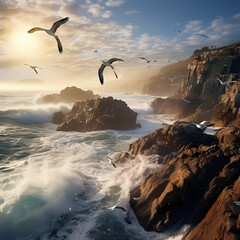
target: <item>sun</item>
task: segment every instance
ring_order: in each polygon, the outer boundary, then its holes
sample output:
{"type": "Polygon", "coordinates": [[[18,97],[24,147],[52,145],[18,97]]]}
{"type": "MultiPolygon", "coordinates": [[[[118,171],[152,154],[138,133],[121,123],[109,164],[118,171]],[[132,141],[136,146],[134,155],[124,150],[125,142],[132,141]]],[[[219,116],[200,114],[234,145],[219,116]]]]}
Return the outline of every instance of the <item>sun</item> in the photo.
{"type": "Polygon", "coordinates": [[[35,54],[36,56],[36,51],[41,47],[41,43],[38,38],[30,36],[25,29],[18,28],[17,30],[13,31],[12,32],[10,35],[10,40],[9,42],[10,46],[10,50],[12,54],[17,57],[34,57],[35,54]]]}

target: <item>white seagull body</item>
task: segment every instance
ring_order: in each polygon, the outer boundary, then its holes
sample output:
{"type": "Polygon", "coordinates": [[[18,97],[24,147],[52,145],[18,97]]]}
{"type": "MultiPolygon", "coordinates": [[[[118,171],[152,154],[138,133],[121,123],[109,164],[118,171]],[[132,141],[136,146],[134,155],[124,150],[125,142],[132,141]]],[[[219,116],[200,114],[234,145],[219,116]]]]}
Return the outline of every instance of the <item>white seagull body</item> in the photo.
{"type": "Polygon", "coordinates": [[[214,124],[207,124],[208,121],[203,121],[199,123],[194,123],[196,126],[202,130],[204,130],[208,127],[210,126],[214,126],[216,124],[212,123],[214,124]]]}
{"type": "Polygon", "coordinates": [[[184,102],[188,103],[192,103],[184,98],[182,98],[184,102]]]}
{"type": "Polygon", "coordinates": [[[60,39],[59,40],[58,35],[55,34],[57,30],[62,24],[66,23],[69,19],[69,17],[67,17],[65,18],[60,20],[54,23],[53,24],[51,28],[50,29],[46,29],[38,27],[35,27],[29,30],[28,33],[33,33],[37,31],[44,31],[48,34],[56,39],[59,52],[60,53],[64,52],[63,51],[63,49],[60,39]]]}
{"type": "Polygon", "coordinates": [[[231,202],[231,204],[235,204],[239,206],[240,206],[240,201],[233,201],[235,202],[231,202]]]}
{"type": "Polygon", "coordinates": [[[221,81],[217,76],[217,79],[220,83],[222,85],[229,88],[229,85],[234,83],[235,82],[237,81],[232,81],[228,83],[229,82],[225,82],[221,81]]]}
{"type": "Polygon", "coordinates": [[[112,65],[113,62],[118,61],[124,62],[124,60],[117,58],[112,58],[107,61],[102,61],[102,65],[100,67],[98,71],[99,78],[102,85],[103,85],[104,81],[103,74],[103,70],[104,72],[105,67],[111,67],[117,79],[118,79],[118,77],[113,66],[112,65]]]}
{"type": "Polygon", "coordinates": [[[116,166],[113,162],[111,158],[108,156],[107,157],[107,158],[110,164],[112,164],[116,169],[116,166]]]}
{"type": "Polygon", "coordinates": [[[38,69],[36,68],[43,69],[37,66],[33,66],[28,64],[23,64],[27,66],[28,66],[34,70],[37,75],[38,73],[36,69],[38,69]]]}

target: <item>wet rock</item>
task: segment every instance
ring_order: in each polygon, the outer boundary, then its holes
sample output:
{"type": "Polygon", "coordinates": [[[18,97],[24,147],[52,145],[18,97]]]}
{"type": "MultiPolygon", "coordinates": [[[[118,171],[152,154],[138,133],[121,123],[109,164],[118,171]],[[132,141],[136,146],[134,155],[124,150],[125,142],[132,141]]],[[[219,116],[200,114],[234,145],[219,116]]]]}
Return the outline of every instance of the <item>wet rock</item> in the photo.
{"type": "Polygon", "coordinates": [[[141,138],[130,145],[128,154],[125,153],[118,156],[137,156],[138,154],[149,155],[157,154],[161,156],[164,161],[163,167],[153,173],[148,174],[144,179],[139,186],[133,189],[130,194],[130,204],[134,211],[141,225],[148,231],[157,231],[162,232],[177,224],[181,227],[186,224],[192,226],[185,237],[187,240],[198,239],[239,239],[239,211],[237,207],[230,203],[240,199],[240,159],[239,155],[240,141],[240,126],[235,126],[223,129],[214,136],[207,135],[193,125],[185,122],[177,122],[171,126],[167,126],[141,138]],[[208,231],[210,234],[207,238],[208,231]]]}
{"type": "Polygon", "coordinates": [[[111,97],[93,100],[89,100],[84,102],[76,102],[69,113],[65,115],[62,123],[57,127],[57,131],[78,131],[82,132],[93,131],[108,129],[127,130],[136,128],[141,126],[136,123],[137,113],[133,111],[128,107],[126,103],[120,100],[116,100],[111,97]]]}

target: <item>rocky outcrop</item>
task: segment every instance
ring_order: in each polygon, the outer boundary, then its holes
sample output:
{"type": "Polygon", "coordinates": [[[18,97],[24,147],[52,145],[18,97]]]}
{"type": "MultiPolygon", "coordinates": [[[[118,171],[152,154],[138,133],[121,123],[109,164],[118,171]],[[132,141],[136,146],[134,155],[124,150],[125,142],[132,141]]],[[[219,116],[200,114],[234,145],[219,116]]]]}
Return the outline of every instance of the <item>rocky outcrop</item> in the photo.
{"type": "Polygon", "coordinates": [[[174,97],[165,99],[157,98],[152,104],[155,113],[160,114],[166,113],[170,114],[175,113],[177,118],[185,119],[188,121],[195,121],[212,120],[219,126],[225,126],[231,123],[235,124],[240,122],[240,112],[239,114],[240,101],[240,43],[235,44],[217,49],[205,51],[199,54],[188,66],[188,74],[181,87],[174,97]],[[218,80],[220,78],[223,82],[227,82],[228,86],[222,86],[218,80]],[[190,104],[183,102],[182,97],[192,102],[190,104]]]}
{"type": "MultiPolygon", "coordinates": [[[[240,207],[230,203],[240,199],[239,177],[240,173],[240,127],[236,126],[223,129],[214,136],[205,134],[194,125],[183,122],[176,122],[174,125],[165,127],[143,137],[130,145],[128,153],[131,159],[139,154],[144,155],[160,155],[160,159],[159,163],[163,164],[162,168],[146,176],[140,185],[131,191],[130,196],[130,204],[134,211],[141,225],[148,231],[157,231],[161,232],[177,224],[180,227],[186,224],[191,226],[190,230],[185,234],[185,239],[189,240],[198,239],[207,239],[211,240],[218,239],[239,239],[240,235],[239,220],[240,207]]],[[[118,161],[119,154],[114,161],[118,161]]]]}
{"type": "Polygon", "coordinates": [[[170,62],[167,66],[162,67],[157,75],[150,78],[144,86],[143,91],[144,94],[148,94],[156,96],[169,96],[174,94],[180,87],[183,80],[187,78],[188,71],[187,66],[192,62],[193,58],[194,57],[190,57],[190,58],[179,61],[174,63],[170,62]]]}
{"type": "Polygon", "coordinates": [[[78,131],[82,132],[93,131],[108,129],[127,130],[136,128],[140,126],[140,125],[136,123],[137,117],[137,113],[130,109],[125,102],[108,97],[95,100],[90,100],[83,102],[76,102],[70,112],[62,117],[63,113],[59,112],[54,114],[53,122],[61,124],[57,127],[57,131],[78,131]]]}
{"type": "Polygon", "coordinates": [[[43,97],[43,101],[46,103],[58,103],[60,102],[71,103],[79,101],[83,101],[87,100],[100,98],[100,96],[98,95],[94,95],[92,91],[91,90],[85,91],[81,89],[74,86],[72,87],[68,87],[64,89],[59,93],[61,94],[55,94],[47,95],[43,97]]]}

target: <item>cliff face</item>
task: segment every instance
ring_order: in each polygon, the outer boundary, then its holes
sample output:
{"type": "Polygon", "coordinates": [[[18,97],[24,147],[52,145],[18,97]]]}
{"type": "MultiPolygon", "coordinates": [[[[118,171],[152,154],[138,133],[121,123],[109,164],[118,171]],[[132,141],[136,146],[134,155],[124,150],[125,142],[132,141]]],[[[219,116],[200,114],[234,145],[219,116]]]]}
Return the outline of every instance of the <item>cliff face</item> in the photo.
{"type": "Polygon", "coordinates": [[[191,56],[190,58],[174,63],[168,65],[164,67],[162,67],[157,75],[149,79],[149,81],[145,84],[143,88],[143,92],[144,94],[148,94],[156,96],[169,96],[175,93],[177,89],[179,89],[183,80],[186,79],[188,72],[187,66],[192,62],[193,58],[191,56]]]}
{"type": "Polygon", "coordinates": [[[188,240],[200,240],[204,239],[213,240],[228,239],[237,240],[240,236],[240,206],[231,203],[240,199],[240,192],[239,188],[240,180],[239,176],[240,172],[240,159],[239,155],[240,139],[240,127],[234,127],[223,129],[215,136],[205,134],[194,125],[183,122],[176,122],[171,126],[167,126],[141,138],[129,146],[129,152],[124,154],[117,155],[115,159],[116,164],[122,164],[122,157],[131,160],[139,154],[144,155],[159,155],[159,163],[164,165],[159,170],[146,176],[140,185],[131,191],[130,196],[130,204],[134,211],[140,223],[146,230],[162,232],[177,224],[180,226],[187,224],[191,226],[190,230],[186,233],[185,238],[188,240]]]}
{"type": "Polygon", "coordinates": [[[155,100],[152,105],[155,113],[161,114],[162,113],[176,113],[178,118],[187,118],[188,120],[195,121],[212,120],[216,123],[222,126],[231,123],[235,123],[240,121],[238,110],[240,106],[240,44],[234,44],[229,46],[223,47],[215,50],[204,52],[195,57],[191,64],[188,65],[188,71],[186,79],[183,81],[182,86],[177,92],[174,97],[164,100],[160,98],[155,100]],[[181,102],[183,97],[192,102],[188,104],[181,102]],[[222,85],[218,79],[228,85],[226,86],[222,85]],[[172,104],[174,100],[177,104],[172,104]],[[238,121],[234,121],[237,117],[238,121]]]}

